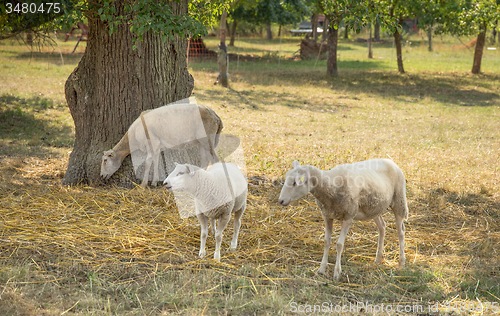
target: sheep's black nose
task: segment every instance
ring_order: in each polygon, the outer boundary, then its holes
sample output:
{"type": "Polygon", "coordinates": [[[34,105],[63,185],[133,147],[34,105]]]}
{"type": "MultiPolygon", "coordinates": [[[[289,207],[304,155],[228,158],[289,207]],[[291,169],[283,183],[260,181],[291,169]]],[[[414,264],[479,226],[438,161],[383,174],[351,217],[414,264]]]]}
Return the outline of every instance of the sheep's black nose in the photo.
{"type": "Polygon", "coordinates": [[[281,199],[277,202],[280,202],[278,203],[284,206],[285,206],[289,203],[286,203],[284,199],[281,199]]]}

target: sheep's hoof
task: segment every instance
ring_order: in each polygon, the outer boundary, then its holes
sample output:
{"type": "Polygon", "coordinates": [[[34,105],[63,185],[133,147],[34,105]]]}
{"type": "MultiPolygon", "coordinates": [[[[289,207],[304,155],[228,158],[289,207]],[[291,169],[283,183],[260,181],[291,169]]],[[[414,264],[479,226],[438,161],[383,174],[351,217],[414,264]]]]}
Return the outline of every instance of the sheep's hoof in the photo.
{"type": "Polygon", "coordinates": [[[233,247],[232,245],[229,250],[231,251],[229,252],[236,252],[237,248],[236,246],[233,247]]]}
{"type": "Polygon", "coordinates": [[[335,269],[333,277],[334,281],[339,281],[341,273],[341,269],[335,269]]]}
{"type": "Polygon", "coordinates": [[[204,258],[206,255],[206,251],[204,251],[200,250],[199,255],[200,258],[204,258]]]}
{"type": "Polygon", "coordinates": [[[376,258],[375,261],[376,264],[383,264],[385,262],[384,258],[376,258]]]}
{"type": "Polygon", "coordinates": [[[316,274],[326,276],[326,268],[319,268],[316,273],[316,274]]]}

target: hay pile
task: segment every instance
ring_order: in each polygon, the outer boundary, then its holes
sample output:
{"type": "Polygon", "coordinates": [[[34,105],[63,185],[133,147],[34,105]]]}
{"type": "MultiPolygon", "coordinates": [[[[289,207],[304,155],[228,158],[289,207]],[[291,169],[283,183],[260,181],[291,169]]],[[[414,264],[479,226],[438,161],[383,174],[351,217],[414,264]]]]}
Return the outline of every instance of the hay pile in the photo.
{"type": "MultiPolygon", "coordinates": [[[[197,258],[199,243],[199,227],[196,218],[181,219],[176,208],[173,195],[162,188],[145,189],[138,187],[130,190],[121,188],[65,187],[60,185],[60,161],[47,161],[43,165],[41,160],[32,158],[22,161],[11,161],[12,168],[4,174],[1,190],[2,209],[0,215],[2,223],[0,236],[2,259],[32,257],[40,266],[69,268],[73,265],[83,265],[95,271],[119,265],[140,264],[161,269],[185,268],[203,261],[197,258]]],[[[315,204],[311,199],[286,209],[275,203],[282,183],[261,177],[250,177],[248,208],[243,218],[240,247],[236,253],[227,252],[232,230],[231,221],[225,233],[222,265],[237,267],[251,262],[259,264],[274,263],[279,264],[298,264],[307,261],[320,261],[323,239],[323,222],[315,204]]],[[[370,233],[371,247],[363,247],[358,255],[369,258],[374,255],[374,237],[376,232],[373,228],[370,233]]],[[[210,254],[214,249],[213,235],[209,237],[207,248],[210,254]]],[[[317,268],[315,262],[308,266],[312,271],[317,268]]]]}
{"type": "MultiPolygon", "coordinates": [[[[210,260],[214,250],[214,237],[210,234],[207,244],[208,259],[198,259],[199,227],[196,218],[181,219],[176,208],[173,195],[162,188],[146,189],[139,187],[130,190],[121,188],[63,187],[59,184],[64,163],[60,160],[32,158],[20,159],[4,157],[0,190],[0,259],[4,262],[31,262],[43,274],[76,277],[83,271],[93,271],[117,280],[126,280],[135,276],[137,271],[197,270],[215,269],[232,275],[249,278],[253,281],[274,284],[290,281],[296,277],[314,280],[314,273],[319,266],[323,247],[323,223],[315,202],[310,198],[284,209],[275,203],[281,187],[280,179],[270,179],[260,176],[250,175],[250,187],[248,207],[243,219],[238,250],[234,254],[228,251],[232,227],[232,221],[225,232],[221,264],[210,260]],[[247,275],[240,275],[243,267],[250,267],[255,271],[247,275]]],[[[407,258],[409,265],[448,265],[452,267],[462,266],[466,269],[489,263],[494,266],[497,262],[500,243],[498,205],[487,205],[478,200],[464,208],[459,197],[446,196],[447,192],[434,192],[426,200],[410,200],[410,217],[407,227],[407,258]]],[[[386,268],[375,270],[372,262],[375,256],[377,232],[373,222],[355,222],[346,242],[344,272],[348,274],[347,284],[341,285],[351,293],[362,295],[367,275],[375,273],[388,273],[398,265],[398,246],[393,217],[387,213],[386,268]]],[[[494,277],[498,277],[498,268],[487,267],[494,277]]],[[[335,258],[331,249],[329,275],[335,258]]],[[[401,295],[399,287],[391,287],[390,291],[401,295]]],[[[334,239],[338,235],[339,225],[335,225],[334,239]]]]}

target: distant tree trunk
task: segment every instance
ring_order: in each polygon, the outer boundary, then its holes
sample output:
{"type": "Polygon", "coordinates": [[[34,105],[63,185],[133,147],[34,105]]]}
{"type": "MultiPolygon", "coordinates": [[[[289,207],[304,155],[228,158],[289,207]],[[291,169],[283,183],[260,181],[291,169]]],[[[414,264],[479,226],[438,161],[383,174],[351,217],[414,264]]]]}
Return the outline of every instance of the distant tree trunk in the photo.
{"type": "Polygon", "coordinates": [[[230,30],[230,41],[228,46],[234,47],[235,40],[236,34],[237,22],[235,19],[232,24],[232,26],[230,30]]]}
{"type": "Polygon", "coordinates": [[[326,41],[328,37],[328,32],[329,20],[327,16],[325,16],[325,19],[323,23],[323,30],[322,37],[322,41],[326,41]]]}
{"type": "Polygon", "coordinates": [[[266,25],[266,36],[267,40],[272,40],[273,38],[272,30],[271,25],[271,24],[269,21],[266,25]]]}
{"type": "Polygon", "coordinates": [[[428,51],[431,52],[433,51],[432,33],[432,26],[429,26],[427,30],[428,44],[428,51]]]}
{"type": "Polygon", "coordinates": [[[33,31],[29,30],[26,33],[26,44],[30,46],[31,48],[33,45],[33,40],[34,36],[33,31]]]}
{"type": "Polygon", "coordinates": [[[380,42],[380,22],[378,20],[375,22],[374,29],[374,40],[378,42],[379,40],[380,42]]]}
{"type": "Polygon", "coordinates": [[[396,53],[398,69],[399,73],[405,73],[405,71],[403,65],[402,48],[402,44],[401,35],[397,29],[396,29],[393,34],[396,48],[396,53]]]}
{"type": "Polygon", "coordinates": [[[318,26],[318,14],[316,13],[314,13],[311,18],[312,32],[312,37],[314,41],[317,41],[318,39],[318,34],[317,30],[318,26]]]}
{"type": "MultiPolygon", "coordinates": [[[[88,12],[89,32],[86,50],[78,65],[68,78],[65,85],[66,99],[75,124],[75,142],[63,181],[66,186],[80,183],[95,184],[100,183],[100,165],[103,151],[112,148],[123,136],[132,122],[145,110],[152,109],[189,96],[193,88],[193,79],[188,72],[186,62],[186,53],[187,41],[181,38],[167,42],[163,41],[159,35],[148,33],[144,35],[144,41],[137,44],[137,49],[133,49],[132,35],[127,25],[119,26],[113,34],[109,35],[106,22],[100,20],[96,12],[88,12]]],[[[135,179],[130,158],[112,178],[117,183],[126,185],[135,179]]],[[[187,0],[166,2],[175,14],[180,15],[187,14],[187,0]]],[[[123,13],[124,1],[114,2],[118,14],[123,13]]]]}
{"type": "Polygon", "coordinates": [[[347,26],[347,24],[344,28],[344,39],[348,39],[349,37],[349,30],[347,26]]]}
{"type": "Polygon", "coordinates": [[[373,24],[369,23],[369,29],[368,46],[368,57],[369,59],[373,59],[372,41],[372,25],[373,24]]]}
{"type": "Polygon", "coordinates": [[[226,31],[227,33],[226,26],[227,12],[225,9],[221,17],[220,28],[220,41],[218,55],[217,59],[219,70],[219,74],[217,80],[223,87],[229,87],[228,76],[228,62],[227,47],[225,42],[226,40],[226,31]]]}
{"type": "Polygon", "coordinates": [[[473,61],[472,73],[475,74],[479,74],[481,71],[481,67],[482,57],[486,40],[486,25],[483,25],[480,32],[477,37],[474,54],[473,61]]]}
{"type": "Polygon", "coordinates": [[[338,35],[338,29],[335,28],[330,26],[328,29],[328,46],[327,69],[327,75],[333,77],[337,77],[338,75],[337,57],[338,35]]]}

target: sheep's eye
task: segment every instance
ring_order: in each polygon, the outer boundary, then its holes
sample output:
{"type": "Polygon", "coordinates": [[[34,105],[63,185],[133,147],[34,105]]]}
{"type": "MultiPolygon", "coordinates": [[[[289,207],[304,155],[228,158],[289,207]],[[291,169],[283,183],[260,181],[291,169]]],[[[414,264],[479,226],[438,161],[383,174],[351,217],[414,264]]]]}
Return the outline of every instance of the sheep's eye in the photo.
{"type": "Polygon", "coordinates": [[[295,180],[292,185],[293,186],[295,187],[297,184],[295,180]]]}

